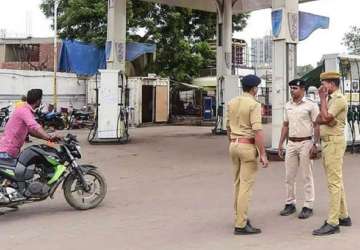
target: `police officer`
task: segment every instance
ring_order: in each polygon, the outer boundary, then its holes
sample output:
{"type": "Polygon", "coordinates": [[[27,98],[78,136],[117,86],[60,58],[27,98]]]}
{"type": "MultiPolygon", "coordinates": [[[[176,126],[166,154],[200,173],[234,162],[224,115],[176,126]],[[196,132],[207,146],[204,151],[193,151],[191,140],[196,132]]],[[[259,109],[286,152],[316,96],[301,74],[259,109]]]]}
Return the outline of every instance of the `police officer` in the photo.
{"type": "Polygon", "coordinates": [[[338,72],[323,72],[320,76],[322,86],[319,89],[320,103],[320,113],[316,120],[319,125],[320,123],[320,134],[322,147],[323,163],[328,184],[328,189],[330,196],[330,207],[328,217],[324,224],[318,229],[313,231],[313,235],[321,236],[340,232],[339,226],[351,226],[352,223],[348,213],[342,175],[343,158],[346,147],[344,132],[348,107],[346,99],[339,89],[340,80],[338,72]]]}
{"type": "Polygon", "coordinates": [[[228,137],[230,142],[229,149],[230,156],[234,167],[235,209],[235,223],[234,234],[240,235],[257,234],[261,232],[260,229],[252,227],[247,217],[248,207],[253,185],[258,168],[257,163],[257,159],[258,153],[264,168],[268,167],[268,162],[264,146],[264,143],[261,120],[261,104],[254,99],[258,89],[257,87],[261,81],[256,75],[247,75],[242,78],[241,82],[244,93],[240,96],[232,99],[227,106],[227,127],[228,137]]]}
{"type": "Polygon", "coordinates": [[[296,185],[296,177],[299,167],[301,168],[304,182],[304,192],[305,200],[302,210],[298,216],[301,219],[306,219],[313,215],[313,204],[315,196],[314,189],[313,173],[312,172],[313,162],[310,158],[317,150],[316,146],[319,140],[319,126],[315,122],[319,113],[319,109],[316,103],[305,97],[305,82],[299,79],[295,79],[289,82],[290,91],[292,98],[285,106],[285,115],[278,147],[279,156],[283,159],[283,144],[286,138],[288,139],[285,158],[285,173],[286,196],[285,207],[280,213],[281,216],[287,216],[296,212],[296,199],[295,195],[296,185]]]}

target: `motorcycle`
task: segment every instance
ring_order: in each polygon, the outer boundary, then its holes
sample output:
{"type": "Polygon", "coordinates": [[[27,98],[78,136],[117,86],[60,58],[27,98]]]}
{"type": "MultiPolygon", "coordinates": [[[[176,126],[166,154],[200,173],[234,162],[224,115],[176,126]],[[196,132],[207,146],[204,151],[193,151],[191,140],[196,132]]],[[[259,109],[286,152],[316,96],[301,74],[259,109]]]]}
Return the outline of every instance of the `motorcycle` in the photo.
{"type": "Polygon", "coordinates": [[[29,146],[21,152],[17,159],[13,160],[0,159],[0,207],[12,207],[28,203],[42,201],[50,197],[52,199],[57,189],[61,184],[65,198],[69,205],[78,210],[85,210],[97,207],[104,200],[107,190],[107,185],[105,179],[95,166],[89,165],[79,165],[76,160],[81,158],[80,145],[75,135],[68,134],[60,144],[58,149],[45,144],[29,146]]]}
{"type": "Polygon", "coordinates": [[[2,107],[0,110],[0,127],[5,127],[6,124],[9,119],[10,113],[10,106],[5,106],[7,107],[2,107]]]}
{"type": "Polygon", "coordinates": [[[43,113],[40,108],[36,112],[36,118],[37,122],[45,128],[50,127],[54,127],[54,129],[61,130],[63,130],[65,127],[65,123],[61,113],[53,112],[43,113]]]}
{"type": "Polygon", "coordinates": [[[65,128],[68,129],[69,127],[69,115],[70,117],[68,109],[69,108],[61,107],[60,110],[61,117],[64,122],[65,128]]]}
{"type": "Polygon", "coordinates": [[[90,128],[92,127],[94,122],[92,118],[94,113],[77,109],[73,109],[70,115],[68,129],[80,128],[84,128],[85,127],[90,128]]]}

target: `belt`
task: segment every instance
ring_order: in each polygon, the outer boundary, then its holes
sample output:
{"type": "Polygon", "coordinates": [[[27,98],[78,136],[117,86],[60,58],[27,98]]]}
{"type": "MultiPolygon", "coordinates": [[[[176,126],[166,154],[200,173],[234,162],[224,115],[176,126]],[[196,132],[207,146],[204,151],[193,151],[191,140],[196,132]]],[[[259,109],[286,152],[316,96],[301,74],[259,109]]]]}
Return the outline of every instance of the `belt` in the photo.
{"type": "Polygon", "coordinates": [[[300,142],[308,140],[310,140],[313,138],[310,136],[308,137],[289,137],[288,139],[293,142],[300,142]]]}
{"type": "Polygon", "coordinates": [[[231,142],[237,143],[250,144],[255,144],[255,139],[253,138],[233,138],[235,139],[231,139],[231,142]]]}

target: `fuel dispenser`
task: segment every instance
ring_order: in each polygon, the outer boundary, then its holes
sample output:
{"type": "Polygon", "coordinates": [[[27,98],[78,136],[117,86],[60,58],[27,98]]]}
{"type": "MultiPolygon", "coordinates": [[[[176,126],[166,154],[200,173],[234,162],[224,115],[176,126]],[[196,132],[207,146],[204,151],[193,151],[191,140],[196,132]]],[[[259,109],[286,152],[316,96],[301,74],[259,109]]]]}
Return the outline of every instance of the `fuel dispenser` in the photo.
{"type": "Polygon", "coordinates": [[[97,74],[96,79],[96,85],[95,89],[96,97],[96,113],[94,125],[90,131],[88,137],[88,141],[93,144],[96,143],[127,143],[129,140],[129,135],[128,130],[129,124],[128,120],[129,114],[129,89],[127,83],[127,77],[123,72],[115,70],[100,71],[101,75],[101,79],[99,83],[97,74]]]}
{"type": "Polygon", "coordinates": [[[360,75],[360,69],[359,65],[360,57],[358,56],[347,55],[342,55],[338,57],[339,66],[341,77],[341,87],[342,91],[347,98],[348,102],[347,124],[346,129],[347,149],[352,153],[359,152],[360,144],[360,126],[359,128],[360,120],[360,91],[359,87],[360,75]]]}

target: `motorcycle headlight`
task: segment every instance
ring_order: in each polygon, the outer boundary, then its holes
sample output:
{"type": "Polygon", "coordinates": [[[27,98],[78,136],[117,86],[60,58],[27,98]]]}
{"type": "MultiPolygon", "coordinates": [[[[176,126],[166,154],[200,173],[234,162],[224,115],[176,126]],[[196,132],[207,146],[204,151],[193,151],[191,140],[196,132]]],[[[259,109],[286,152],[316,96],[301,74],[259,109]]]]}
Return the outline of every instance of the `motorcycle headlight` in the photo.
{"type": "Polygon", "coordinates": [[[75,147],[73,147],[73,150],[71,152],[74,157],[80,159],[81,157],[81,149],[80,145],[75,145],[75,147]]]}

